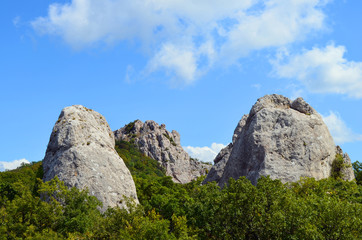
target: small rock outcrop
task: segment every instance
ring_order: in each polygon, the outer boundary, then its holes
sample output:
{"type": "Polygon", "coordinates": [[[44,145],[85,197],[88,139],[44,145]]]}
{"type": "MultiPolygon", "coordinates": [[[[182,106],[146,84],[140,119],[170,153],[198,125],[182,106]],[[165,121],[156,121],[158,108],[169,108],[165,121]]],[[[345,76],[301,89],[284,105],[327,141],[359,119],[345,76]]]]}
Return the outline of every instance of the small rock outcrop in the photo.
{"type": "Polygon", "coordinates": [[[351,160],[348,154],[343,152],[343,151],[340,146],[336,146],[336,154],[338,154],[342,156],[343,158],[343,163],[345,167],[343,168],[341,173],[342,177],[346,180],[351,180],[355,179],[354,171],[352,167],[350,167],[351,165],[351,160]]]}
{"type": "MultiPolygon", "coordinates": [[[[244,116],[236,128],[237,133],[233,137],[233,142],[220,152],[215,160],[215,164],[204,182],[215,181],[222,187],[227,183],[230,177],[237,179],[242,176],[246,176],[253,184],[257,184],[257,179],[263,176],[269,176],[273,179],[279,179],[283,182],[292,182],[297,181],[302,177],[313,177],[317,180],[331,176],[332,164],[336,157],[337,152],[341,154],[336,147],[327,127],[318,113],[307,103],[301,97],[293,101],[280,95],[273,94],[264,96],[257,101],[250,111],[249,115],[244,116]],[[222,165],[226,166],[222,169],[222,165]]],[[[350,180],[354,179],[353,172],[351,167],[347,167],[343,175],[346,180],[350,180]]],[[[347,154],[343,154],[345,165],[350,166],[351,162],[347,154]]]]}
{"type": "Polygon", "coordinates": [[[88,188],[90,194],[97,197],[103,204],[102,211],[106,210],[108,206],[113,207],[115,206],[126,207],[120,203],[124,196],[133,199],[138,203],[135,185],[132,177],[128,169],[115,150],[115,141],[113,133],[104,117],[100,114],[81,105],[75,105],[63,109],[53,129],[43,162],[44,174],[43,181],[48,181],[56,176],[65,183],[68,187],[76,187],[80,189],[88,188]]]}
{"type": "Polygon", "coordinates": [[[174,182],[183,183],[187,183],[202,175],[205,175],[211,167],[211,165],[205,164],[191,158],[190,157],[180,144],[180,136],[178,132],[174,130],[169,132],[164,124],[159,125],[155,122],[150,120],[144,122],[137,120],[114,132],[116,140],[121,141],[126,141],[134,143],[139,150],[145,155],[158,161],[165,170],[167,176],[171,176],[174,182]]]}

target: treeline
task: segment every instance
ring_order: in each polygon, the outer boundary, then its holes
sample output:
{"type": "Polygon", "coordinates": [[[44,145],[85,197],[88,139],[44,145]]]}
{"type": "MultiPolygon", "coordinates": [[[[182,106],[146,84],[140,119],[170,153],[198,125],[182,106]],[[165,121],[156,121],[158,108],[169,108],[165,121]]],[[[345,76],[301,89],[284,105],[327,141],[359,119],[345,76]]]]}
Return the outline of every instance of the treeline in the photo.
{"type": "Polygon", "coordinates": [[[23,166],[15,170],[0,173],[0,239],[150,239],[323,239],[362,239],[362,164],[357,161],[354,165],[355,173],[359,184],[332,178],[318,181],[311,178],[302,179],[298,182],[284,185],[278,180],[263,177],[258,182],[257,186],[253,186],[247,179],[231,180],[229,186],[221,189],[215,184],[201,185],[202,178],[185,185],[173,183],[170,177],[166,177],[155,160],[145,157],[129,143],[117,142],[117,149],[132,173],[135,181],[140,204],[136,206],[130,200],[126,200],[130,209],[109,208],[103,215],[97,210],[101,203],[85,191],[81,191],[75,188],[69,189],[57,179],[44,183],[40,180],[43,174],[41,162],[23,166]]]}

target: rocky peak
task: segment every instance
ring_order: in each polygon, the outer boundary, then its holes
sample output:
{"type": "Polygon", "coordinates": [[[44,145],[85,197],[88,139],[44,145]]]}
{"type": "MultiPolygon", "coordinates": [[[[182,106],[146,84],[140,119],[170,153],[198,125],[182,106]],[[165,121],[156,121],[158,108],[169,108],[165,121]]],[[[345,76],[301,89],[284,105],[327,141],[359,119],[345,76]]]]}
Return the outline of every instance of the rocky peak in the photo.
{"type": "Polygon", "coordinates": [[[44,174],[43,181],[48,181],[56,176],[69,187],[76,187],[81,189],[88,188],[90,194],[97,197],[103,204],[103,212],[108,206],[113,207],[118,205],[124,207],[120,202],[124,196],[134,199],[137,204],[137,198],[135,185],[131,175],[128,169],[115,150],[115,143],[114,136],[105,118],[100,114],[92,110],[80,105],[75,105],[63,109],[54,127],[51,135],[43,162],[44,174]]]}
{"type": "Polygon", "coordinates": [[[63,109],[53,129],[47,150],[51,151],[55,151],[61,148],[66,149],[70,148],[79,143],[79,140],[82,140],[81,145],[100,144],[104,147],[110,148],[114,147],[114,136],[105,119],[102,115],[92,110],[80,105],[74,105],[63,109]],[[82,130],[83,131],[75,131],[75,128],[82,130]],[[88,126],[91,122],[92,126],[88,126]],[[87,131],[83,130],[87,127],[87,131]]]}
{"type": "Polygon", "coordinates": [[[351,160],[348,154],[343,152],[343,151],[340,146],[337,145],[336,148],[336,154],[338,154],[343,157],[343,163],[345,167],[342,170],[342,174],[341,174],[345,180],[350,180],[354,179],[354,172],[352,167],[351,166],[351,160]]]}
{"type": "Polygon", "coordinates": [[[263,97],[258,99],[257,101],[252,107],[249,114],[251,117],[263,109],[267,108],[278,109],[289,109],[291,104],[291,100],[281,95],[273,94],[271,95],[267,95],[263,97]]]}
{"type": "Polygon", "coordinates": [[[303,98],[299,97],[292,102],[291,107],[291,108],[300,112],[308,115],[315,114],[316,112],[309,104],[305,102],[303,98]]]}
{"type": "MultiPolygon", "coordinates": [[[[332,165],[338,151],[330,134],[320,115],[307,103],[301,98],[292,101],[284,96],[273,94],[258,99],[251,109],[249,115],[243,117],[235,130],[232,143],[220,152],[213,167],[204,182],[213,181],[217,181],[221,187],[225,185],[231,176],[236,179],[242,176],[246,176],[255,185],[260,176],[269,176],[274,179],[279,179],[283,182],[291,182],[299,180],[302,177],[313,177],[317,179],[326,178],[331,175],[332,165]]],[[[353,176],[351,168],[347,168],[345,176],[345,180],[352,180],[353,176]]],[[[345,153],[343,156],[347,167],[351,161],[345,153]]]]}
{"type": "Polygon", "coordinates": [[[187,183],[200,176],[205,174],[212,166],[205,164],[192,159],[182,147],[180,143],[180,135],[177,131],[173,130],[171,132],[167,130],[165,124],[160,125],[155,122],[150,120],[144,122],[137,120],[114,132],[116,140],[121,141],[126,141],[134,143],[141,152],[147,156],[157,160],[166,171],[166,175],[171,176],[175,182],[183,183],[187,183]]]}

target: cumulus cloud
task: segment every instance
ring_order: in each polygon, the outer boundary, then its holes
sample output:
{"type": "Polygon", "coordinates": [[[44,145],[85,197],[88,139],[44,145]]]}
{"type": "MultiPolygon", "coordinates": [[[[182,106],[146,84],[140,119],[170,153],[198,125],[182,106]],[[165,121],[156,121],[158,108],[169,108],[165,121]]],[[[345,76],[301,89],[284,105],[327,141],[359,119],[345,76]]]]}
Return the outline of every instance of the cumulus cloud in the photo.
{"type": "Polygon", "coordinates": [[[219,153],[222,148],[226,147],[226,145],[219,143],[213,143],[212,142],[211,147],[204,146],[206,147],[196,147],[188,146],[184,147],[185,150],[191,157],[196,158],[202,161],[207,162],[212,162],[218,153],[219,153]]]}
{"type": "Polygon", "coordinates": [[[222,54],[233,61],[248,54],[250,51],[273,47],[280,47],[298,41],[305,39],[312,31],[324,29],[324,22],[325,16],[320,7],[327,3],[327,1],[309,0],[293,1],[273,0],[271,1],[264,1],[264,8],[255,14],[249,14],[245,12],[240,13],[237,17],[238,22],[230,31],[226,33],[227,37],[227,42],[222,47],[222,54]]]}
{"type": "Polygon", "coordinates": [[[309,91],[317,93],[331,93],[344,94],[354,98],[362,98],[362,62],[356,62],[347,60],[344,56],[346,50],[344,46],[336,46],[331,44],[323,48],[318,48],[316,47],[311,50],[307,50],[300,54],[286,56],[287,61],[283,62],[283,56],[273,63],[276,75],[280,77],[289,78],[295,78],[305,85],[309,91]]]}
{"type": "Polygon", "coordinates": [[[358,134],[354,133],[351,129],[347,127],[345,123],[342,119],[338,113],[334,112],[331,111],[328,116],[322,116],[324,121],[328,127],[332,136],[337,144],[342,144],[347,142],[362,141],[362,134],[358,134]]]}
{"type": "Polygon", "coordinates": [[[33,28],[40,33],[60,36],[67,43],[73,47],[79,49],[103,43],[107,44],[128,41],[140,43],[149,55],[149,62],[146,69],[150,72],[162,70],[189,85],[218,63],[229,65],[248,55],[251,51],[274,47],[278,47],[305,39],[312,32],[325,29],[325,15],[322,8],[329,0],[301,0],[295,1],[273,0],[231,0],[227,2],[219,0],[176,0],[172,1],[158,0],[135,0],[131,1],[113,0],[73,0],[64,4],[50,4],[47,16],[35,19],[32,23],[33,28]]]}
{"type": "Polygon", "coordinates": [[[20,165],[24,163],[27,164],[31,163],[27,160],[25,159],[21,159],[19,160],[15,160],[11,162],[0,161],[0,171],[16,169],[17,167],[22,166],[20,165]]]}
{"type": "Polygon", "coordinates": [[[164,68],[170,74],[176,75],[184,80],[186,84],[193,82],[195,77],[197,68],[196,63],[196,57],[192,49],[183,49],[178,47],[171,44],[165,44],[162,48],[153,58],[149,63],[148,70],[151,72],[164,68]]]}

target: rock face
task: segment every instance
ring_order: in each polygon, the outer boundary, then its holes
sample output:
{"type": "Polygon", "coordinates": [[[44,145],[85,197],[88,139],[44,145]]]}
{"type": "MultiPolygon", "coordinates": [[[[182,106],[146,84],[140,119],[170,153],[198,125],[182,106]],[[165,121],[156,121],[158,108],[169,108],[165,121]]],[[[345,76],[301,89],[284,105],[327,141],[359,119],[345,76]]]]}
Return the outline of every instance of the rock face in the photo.
{"type": "MultiPolygon", "coordinates": [[[[269,176],[273,179],[279,179],[283,182],[292,182],[297,181],[302,177],[313,177],[317,179],[327,178],[331,175],[332,165],[338,151],[330,134],[320,115],[308,104],[301,97],[293,101],[283,96],[282,95],[267,95],[259,99],[254,105],[250,111],[249,115],[244,116],[236,128],[237,133],[233,137],[233,142],[225,149],[223,149],[215,160],[215,164],[204,182],[217,181],[220,186],[224,186],[230,177],[237,179],[242,176],[246,176],[253,184],[257,184],[257,179],[262,176],[269,176]],[[225,165],[222,171],[221,165],[225,165]]],[[[347,168],[344,175],[346,180],[350,180],[354,179],[352,168],[347,168]]],[[[344,155],[345,163],[351,164],[350,160],[346,154],[344,155]]]]}
{"type": "Polygon", "coordinates": [[[205,175],[211,166],[200,162],[191,158],[184,150],[180,144],[180,136],[178,132],[174,130],[169,132],[164,124],[159,125],[153,121],[146,121],[144,124],[141,120],[137,120],[114,132],[116,140],[120,140],[132,142],[138,147],[141,152],[147,156],[157,160],[166,171],[166,175],[171,176],[174,182],[183,183],[187,183],[202,175],[205,175]]]}
{"type": "Polygon", "coordinates": [[[88,188],[90,194],[97,197],[103,204],[102,211],[106,210],[108,206],[113,207],[117,205],[121,207],[126,207],[119,202],[125,196],[134,199],[137,204],[138,202],[135,185],[132,177],[128,169],[115,150],[115,142],[113,133],[104,117],[100,114],[94,111],[79,105],[75,105],[63,109],[53,129],[43,162],[44,174],[43,181],[48,181],[56,176],[65,183],[68,187],[76,187],[80,189],[88,188]]]}
{"type": "MultiPolygon", "coordinates": [[[[343,169],[342,170],[342,175],[345,180],[351,180],[355,179],[354,172],[352,167],[347,167],[343,169]]],[[[343,153],[342,148],[341,150],[340,146],[336,146],[336,154],[340,154],[343,158],[345,167],[346,166],[351,166],[351,160],[348,154],[347,153],[343,153]]]]}
{"type": "Polygon", "coordinates": [[[237,127],[235,128],[234,133],[232,139],[232,143],[231,143],[221,150],[214,160],[214,164],[207,176],[203,182],[203,184],[213,181],[219,182],[224,172],[225,167],[230,155],[233,148],[233,145],[240,134],[246,123],[247,117],[248,119],[248,114],[247,114],[242,117],[242,118],[238,123],[237,127]]]}

